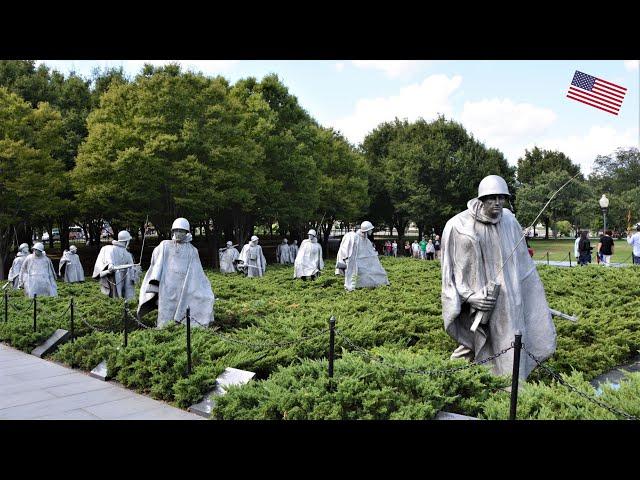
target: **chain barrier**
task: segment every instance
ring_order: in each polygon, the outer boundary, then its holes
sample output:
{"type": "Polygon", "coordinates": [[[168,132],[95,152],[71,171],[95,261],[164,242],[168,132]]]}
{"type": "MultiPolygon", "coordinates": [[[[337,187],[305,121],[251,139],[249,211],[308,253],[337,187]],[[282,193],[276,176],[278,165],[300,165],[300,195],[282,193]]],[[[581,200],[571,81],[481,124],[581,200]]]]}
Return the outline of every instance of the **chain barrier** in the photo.
{"type": "Polygon", "coordinates": [[[130,317],[137,325],[142,327],[145,329],[151,329],[154,327],[150,326],[149,326],[143,323],[138,320],[137,315],[134,315],[130,314],[128,310],[126,310],[126,315],[130,317]]]}
{"type": "Polygon", "coordinates": [[[29,304],[25,307],[18,308],[14,303],[10,302],[8,302],[9,306],[10,306],[17,312],[22,313],[30,310],[33,305],[34,301],[33,298],[32,298],[29,304]]]}
{"type": "Polygon", "coordinates": [[[116,288],[123,283],[126,279],[129,272],[129,270],[128,268],[121,280],[117,282],[112,282],[108,277],[104,277],[108,280],[106,281],[115,288],[116,288]]]}
{"type": "Polygon", "coordinates": [[[217,329],[212,330],[215,335],[219,337],[224,341],[243,345],[258,349],[280,347],[282,347],[303,342],[320,336],[327,333],[331,330],[327,328],[314,334],[309,335],[305,337],[291,341],[279,343],[265,343],[257,344],[240,340],[234,339],[217,332],[217,329]]]}
{"type": "Polygon", "coordinates": [[[559,375],[541,362],[531,353],[526,349],[524,343],[521,348],[535,363],[549,374],[560,383],[584,398],[589,401],[609,411],[614,414],[622,416],[630,420],[640,420],[639,418],[617,409],[586,394],[575,387],[569,384],[559,375]]]}
{"type": "Polygon", "coordinates": [[[379,363],[384,364],[389,367],[405,373],[412,373],[424,375],[444,375],[457,372],[463,370],[469,369],[475,366],[487,363],[503,355],[514,348],[513,343],[508,347],[485,359],[477,362],[471,362],[465,365],[460,366],[447,369],[433,370],[426,370],[410,369],[387,363],[387,361],[384,357],[377,355],[373,355],[361,347],[355,344],[339,330],[335,328],[335,333],[346,341],[345,342],[359,353],[368,358],[379,363]]]}
{"type": "Polygon", "coordinates": [[[108,330],[96,327],[88,323],[85,319],[81,318],[80,317],[80,321],[85,324],[85,325],[91,329],[96,332],[110,332],[110,330],[108,330]]]}

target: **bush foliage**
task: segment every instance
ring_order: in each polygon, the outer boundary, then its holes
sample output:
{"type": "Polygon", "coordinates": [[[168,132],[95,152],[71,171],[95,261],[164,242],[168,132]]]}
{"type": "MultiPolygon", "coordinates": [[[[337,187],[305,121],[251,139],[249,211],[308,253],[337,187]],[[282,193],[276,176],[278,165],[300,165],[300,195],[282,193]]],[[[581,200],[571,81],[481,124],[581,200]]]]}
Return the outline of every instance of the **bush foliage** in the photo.
{"type": "MultiPolygon", "coordinates": [[[[107,358],[110,374],[124,385],[183,407],[200,400],[226,366],[257,372],[256,379],[244,388],[232,389],[220,402],[220,418],[286,418],[319,418],[326,412],[327,418],[431,418],[434,407],[474,416],[488,397],[486,388],[496,390],[482,369],[446,378],[461,385],[444,384],[444,379],[416,378],[402,375],[348,353],[354,351],[342,334],[363,349],[388,353],[402,367],[427,368],[439,362],[443,368],[455,364],[448,359],[456,344],[444,331],[441,313],[439,263],[406,259],[382,258],[392,286],[345,293],[341,278],[334,277],[329,261],[324,274],[315,282],[294,281],[290,267],[270,265],[263,279],[228,276],[206,270],[216,296],[214,329],[192,328],[193,372],[186,378],[186,335],[184,326],[176,325],[161,330],[141,328],[131,321],[128,346],[124,349],[122,330],[123,302],[102,296],[95,281],[72,285],[59,283],[59,297],[38,299],[38,331],[33,334],[30,301],[19,292],[11,292],[10,311],[8,323],[0,322],[0,340],[28,352],[57,328],[69,328],[69,299],[75,299],[77,341],[63,345],[52,358],[88,371],[107,358]],[[337,318],[336,353],[337,392],[319,394],[317,401],[310,401],[295,389],[323,392],[329,347],[328,320],[333,315],[337,318]],[[321,405],[351,391],[354,411],[347,413],[348,398],[330,409],[321,405]],[[395,400],[383,408],[366,403],[387,391],[395,400]],[[272,407],[254,406],[245,395],[263,399],[272,407]],[[283,385],[298,385],[287,393],[283,385]],[[325,331],[307,341],[298,340],[325,331]],[[360,380],[368,371],[370,380],[360,380]],[[420,398],[416,392],[431,392],[420,398]],[[81,320],[100,330],[95,331],[81,320]]],[[[539,266],[550,307],[580,317],[577,323],[554,318],[558,334],[558,352],[546,363],[557,372],[570,375],[575,369],[587,381],[634,357],[640,348],[640,330],[636,312],[640,311],[640,268],[610,269],[595,266],[569,269],[539,266]]],[[[543,386],[551,384],[551,379],[536,369],[528,379],[543,386]]],[[[148,325],[155,324],[155,312],[142,320],[148,325]]],[[[135,299],[127,305],[133,314],[137,307],[135,299]]],[[[495,419],[493,409],[483,413],[495,419]]]]}

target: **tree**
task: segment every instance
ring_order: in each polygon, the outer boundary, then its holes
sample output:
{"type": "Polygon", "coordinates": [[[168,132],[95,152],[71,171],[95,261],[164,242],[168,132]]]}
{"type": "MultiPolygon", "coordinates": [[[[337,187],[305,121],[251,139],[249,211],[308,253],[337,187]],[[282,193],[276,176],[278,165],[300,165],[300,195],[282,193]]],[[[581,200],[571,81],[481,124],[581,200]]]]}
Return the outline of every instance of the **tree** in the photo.
{"type": "Polygon", "coordinates": [[[558,151],[542,150],[535,146],[531,151],[525,149],[525,155],[518,159],[517,174],[517,179],[519,184],[533,184],[537,183],[539,174],[555,171],[565,171],[572,176],[577,175],[580,171],[580,167],[572,162],[564,153],[558,151]]]}
{"type": "MultiPolygon", "coordinates": [[[[519,220],[523,227],[531,225],[545,205],[557,190],[571,178],[571,174],[565,171],[559,170],[558,171],[544,172],[537,175],[535,183],[522,185],[517,191],[516,206],[519,220]]],[[[590,190],[587,184],[582,180],[574,179],[554,197],[541,216],[547,228],[545,238],[548,238],[548,228],[559,221],[575,218],[574,213],[578,205],[586,203],[590,194],[590,190]]]]}
{"type": "Polygon", "coordinates": [[[44,218],[54,215],[59,206],[56,201],[63,186],[63,178],[64,166],[61,160],[54,158],[53,152],[58,151],[65,142],[62,136],[63,126],[61,115],[47,103],[41,103],[35,109],[17,95],[4,87],[0,87],[0,135],[0,257],[3,268],[0,268],[0,279],[4,279],[12,248],[18,247],[18,235],[30,224],[42,222],[44,218]]]}
{"type": "Polygon", "coordinates": [[[365,138],[362,146],[369,170],[371,203],[369,215],[373,218],[377,217],[389,226],[397,228],[400,242],[402,242],[405,229],[411,219],[417,224],[420,236],[430,226],[440,233],[447,220],[457,213],[465,209],[468,200],[476,196],[478,183],[485,175],[496,174],[503,176],[509,185],[514,185],[514,169],[508,165],[503,155],[495,149],[489,149],[469,135],[461,124],[447,120],[442,116],[434,121],[427,122],[421,119],[413,123],[397,120],[381,124],[365,138]]]}
{"type": "MultiPolygon", "coordinates": [[[[515,202],[518,214],[527,219],[536,208],[541,209],[552,194],[561,184],[552,188],[544,182],[550,182],[554,185],[559,178],[565,178],[564,172],[569,176],[565,180],[577,175],[578,182],[583,182],[584,178],[580,172],[580,167],[572,162],[564,153],[557,151],[543,150],[535,147],[530,151],[525,149],[525,155],[518,160],[517,174],[518,186],[515,202]],[[523,194],[528,197],[520,202],[518,197],[523,194]],[[539,203],[547,193],[546,199],[539,203]],[[520,205],[525,210],[520,212],[520,205]]],[[[553,200],[554,206],[549,207],[540,219],[545,226],[545,240],[549,235],[549,227],[554,224],[553,219],[570,219],[580,202],[584,201],[584,189],[573,190],[568,186],[561,198],[553,200]],[[574,192],[574,197],[569,196],[566,192],[574,192]],[[563,214],[562,218],[555,217],[563,214]]]]}
{"type": "Polygon", "coordinates": [[[595,211],[600,211],[595,205],[604,192],[610,200],[610,206],[607,215],[607,223],[610,228],[620,231],[627,230],[633,222],[640,221],[638,217],[640,210],[640,152],[637,148],[618,148],[613,155],[599,156],[595,159],[592,172],[588,180],[593,187],[596,198],[593,201],[595,211]]]}

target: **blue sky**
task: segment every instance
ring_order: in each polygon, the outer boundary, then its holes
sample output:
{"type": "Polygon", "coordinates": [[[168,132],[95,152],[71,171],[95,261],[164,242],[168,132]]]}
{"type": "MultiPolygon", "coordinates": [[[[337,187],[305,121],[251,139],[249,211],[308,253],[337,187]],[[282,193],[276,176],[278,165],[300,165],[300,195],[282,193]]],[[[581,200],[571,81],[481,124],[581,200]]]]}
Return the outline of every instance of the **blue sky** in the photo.
{"type": "MultiPolygon", "coordinates": [[[[440,113],[461,123],[476,137],[488,146],[500,149],[512,165],[529,148],[536,146],[563,151],[588,174],[597,155],[611,153],[618,147],[640,147],[640,103],[638,91],[640,83],[639,61],[626,60],[584,60],[413,61],[290,60],[286,61],[249,60],[235,61],[184,60],[179,62],[183,67],[209,75],[221,75],[233,82],[247,76],[261,77],[275,72],[308,112],[322,124],[340,130],[354,145],[381,122],[398,117],[413,121],[420,117],[430,121],[440,113]],[[576,69],[628,88],[620,113],[616,116],[566,98],[567,90],[576,69]]],[[[144,63],[163,64],[169,61],[96,60],[62,61],[41,61],[65,74],[73,70],[80,75],[89,76],[93,67],[122,66],[132,78],[144,63]]]]}

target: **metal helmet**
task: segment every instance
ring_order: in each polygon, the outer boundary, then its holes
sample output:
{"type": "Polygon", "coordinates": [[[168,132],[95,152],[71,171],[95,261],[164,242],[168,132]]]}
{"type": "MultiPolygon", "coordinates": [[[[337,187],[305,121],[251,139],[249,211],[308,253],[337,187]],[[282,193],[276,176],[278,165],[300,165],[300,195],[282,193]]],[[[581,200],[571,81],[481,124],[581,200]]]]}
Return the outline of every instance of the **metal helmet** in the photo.
{"type": "Polygon", "coordinates": [[[314,229],[310,229],[307,234],[308,235],[314,235],[312,236],[317,237],[317,234],[315,230],[314,229]]]}
{"type": "Polygon", "coordinates": [[[39,242],[35,243],[31,250],[38,250],[42,252],[45,252],[45,249],[43,244],[44,243],[39,242]]]}
{"type": "Polygon", "coordinates": [[[131,240],[132,238],[128,231],[124,230],[123,230],[118,233],[118,241],[121,242],[125,242],[131,240]]]}
{"type": "Polygon", "coordinates": [[[227,241],[226,243],[227,247],[231,247],[233,245],[232,241],[227,241]]]}
{"type": "Polygon", "coordinates": [[[19,251],[21,251],[26,248],[27,249],[29,249],[29,245],[26,243],[22,243],[18,248],[19,251]]]}
{"type": "Polygon", "coordinates": [[[251,238],[251,242],[252,241],[254,242],[259,240],[260,239],[256,236],[254,234],[251,238]]]}
{"type": "Polygon", "coordinates": [[[365,221],[361,223],[360,230],[364,232],[367,232],[373,230],[374,228],[373,224],[369,221],[365,221]]]}
{"type": "Polygon", "coordinates": [[[190,230],[190,225],[186,218],[181,217],[174,220],[174,221],[171,228],[172,231],[178,229],[186,230],[188,233],[190,230]]]}
{"type": "Polygon", "coordinates": [[[503,178],[497,175],[489,175],[482,179],[478,187],[478,198],[489,195],[505,195],[510,197],[507,184],[503,178]]]}
{"type": "Polygon", "coordinates": [[[71,245],[69,249],[71,252],[75,253],[77,251],[77,247],[75,245],[71,245]]]}

